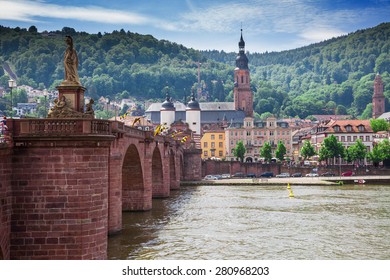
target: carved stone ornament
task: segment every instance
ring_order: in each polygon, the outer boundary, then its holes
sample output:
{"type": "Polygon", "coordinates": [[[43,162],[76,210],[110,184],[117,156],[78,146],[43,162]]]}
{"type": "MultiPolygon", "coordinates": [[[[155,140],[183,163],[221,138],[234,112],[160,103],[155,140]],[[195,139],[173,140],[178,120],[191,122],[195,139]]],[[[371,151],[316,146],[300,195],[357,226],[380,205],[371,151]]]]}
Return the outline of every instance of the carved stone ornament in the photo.
{"type": "Polygon", "coordinates": [[[92,107],[94,100],[90,99],[89,103],[86,106],[86,111],[85,113],[79,112],[71,108],[67,102],[65,96],[62,96],[58,99],[60,100],[56,99],[54,101],[54,106],[49,110],[48,114],[48,118],[77,118],[94,119],[94,111],[92,107]]]}

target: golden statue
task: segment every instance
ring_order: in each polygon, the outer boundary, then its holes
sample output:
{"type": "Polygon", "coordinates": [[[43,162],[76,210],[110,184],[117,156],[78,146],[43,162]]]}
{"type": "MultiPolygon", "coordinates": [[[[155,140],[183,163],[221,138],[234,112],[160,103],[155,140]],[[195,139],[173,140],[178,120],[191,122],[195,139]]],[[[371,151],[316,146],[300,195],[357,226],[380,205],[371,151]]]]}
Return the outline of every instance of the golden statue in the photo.
{"type": "Polygon", "coordinates": [[[63,83],[61,84],[75,84],[80,85],[80,82],[78,74],[78,59],[76,51],[73,46],[73,40],[71,36],[65,36],[65,41],[68,46],[64,54],[65,79],[63,83]]]}

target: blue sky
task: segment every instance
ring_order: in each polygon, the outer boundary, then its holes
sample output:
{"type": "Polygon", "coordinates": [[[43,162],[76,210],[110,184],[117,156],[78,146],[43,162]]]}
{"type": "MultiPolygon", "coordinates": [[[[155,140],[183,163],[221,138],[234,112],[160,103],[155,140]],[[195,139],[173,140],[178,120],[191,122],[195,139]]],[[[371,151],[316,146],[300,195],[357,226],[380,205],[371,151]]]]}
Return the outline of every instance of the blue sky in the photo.
{"type": "Polygon", "coordinates": [[[353,32],[357,30],[373,27],[381,23],[390,21],[390,0],[346,0],[184,0],[69,0],[65,1],[51,0],[0,0],[0,25],[11,27],[20,27],[27,28],[34,24],[40,32],[46,30],[60,30],[65,26],[90,33],[105,32],[110,32],[121,29],[142,34],[150,34],[159,39],[163,39],[201,50],[220,50],[237,52],[241,26],[246,44],[246,50],[253,52],[278,51],[296,48],[353,32]]]}

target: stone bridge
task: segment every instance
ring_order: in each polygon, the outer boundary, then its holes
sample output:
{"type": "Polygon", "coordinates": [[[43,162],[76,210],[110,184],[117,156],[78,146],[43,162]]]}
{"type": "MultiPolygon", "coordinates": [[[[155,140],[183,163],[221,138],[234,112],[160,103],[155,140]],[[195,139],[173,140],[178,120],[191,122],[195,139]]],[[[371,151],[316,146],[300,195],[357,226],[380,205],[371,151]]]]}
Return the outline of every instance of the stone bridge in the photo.
{"type": "Polygon", "coordinates": [[[122,211],[144,211],[152,209],[152,198],[167,198],[172,190],[180,188],[180,181],[201,179],[201,151],[195,148],[185,149],[180,142],[169,137],[155,136],[151,132],[125,126],[121,122],[102,120],[66,119],[15,119],[7,121],[8,133],[0,146],[0,259],[106,259],[108,234],[120,231],[122,226],[122,211]]]}

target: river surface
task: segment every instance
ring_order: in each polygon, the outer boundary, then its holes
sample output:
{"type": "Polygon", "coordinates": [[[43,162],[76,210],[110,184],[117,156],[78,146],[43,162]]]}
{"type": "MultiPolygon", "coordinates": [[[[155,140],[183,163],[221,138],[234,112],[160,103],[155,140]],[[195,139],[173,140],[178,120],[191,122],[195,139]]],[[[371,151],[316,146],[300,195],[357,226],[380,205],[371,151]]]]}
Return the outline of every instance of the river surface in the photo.
{"type": "Polygon", "coordinates": [[[115,259],[210,260],[259,259],[281,260],[292,259],[324,260],[335,259],[390,259],[390,186],[378,185],[310,186],[292,186],[295,198],[289,198],[289,192],[285,185],[275,186],[203,186],[182,187],[181,190],[172,192],[170,198],[153,200],[153,210],[145,212],[123,212],[123,229],[121,233],[109,238],[108,251],[108,259],[115,259]]]}

